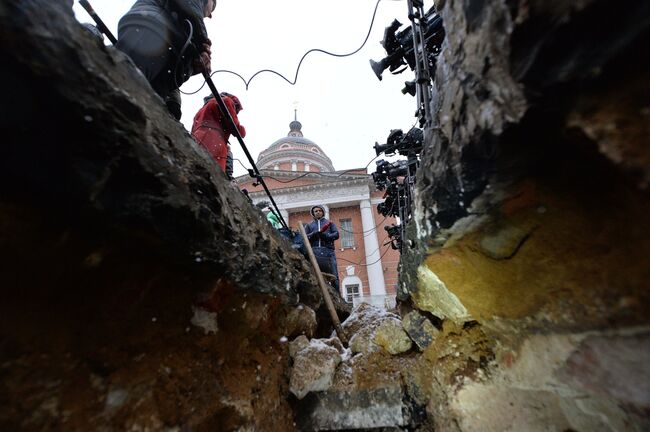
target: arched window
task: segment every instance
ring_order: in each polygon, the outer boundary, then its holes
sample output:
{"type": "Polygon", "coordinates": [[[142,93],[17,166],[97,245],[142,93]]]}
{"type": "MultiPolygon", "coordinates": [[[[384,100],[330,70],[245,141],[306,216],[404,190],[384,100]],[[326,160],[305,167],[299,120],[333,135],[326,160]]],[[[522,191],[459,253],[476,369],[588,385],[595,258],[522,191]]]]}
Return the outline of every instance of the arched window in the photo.
{"type": "Polygon", "coordinates": [[[360,278],[356,276],[346,276],[341,283],[341,287],[342,295],[346,302],[357,305],[356,303],[363,295],[363,286],[360,278]]]}

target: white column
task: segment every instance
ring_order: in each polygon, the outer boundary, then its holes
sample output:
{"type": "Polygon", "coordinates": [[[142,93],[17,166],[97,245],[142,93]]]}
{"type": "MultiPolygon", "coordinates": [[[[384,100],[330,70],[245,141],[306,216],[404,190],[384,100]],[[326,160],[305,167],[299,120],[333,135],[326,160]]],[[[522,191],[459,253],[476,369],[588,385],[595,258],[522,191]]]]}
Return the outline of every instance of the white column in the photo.
{"type": "Polygon", "coordinates": [[[372,213],[372,207],[369,200],[362,200],[360,204],[362,224],[362,229],[364,233],[365,254],[366,258],[368,278],[369,287],[371,295],[386,295],[386,291],[382,265],[380,260],[381,252],[378,241],[377,232],[373,229],[375,225],[372,213]]]}
{"type": "Polygon", "coordinates": [[[306,172],[310,171],[310,166],[309,162],[305,162],[304,165],[304,171],[306,171],[306,172]]]}
{"type": "Polygon", "coordinates": [[[297,171],[297,161],[291,161],[291,170],[293,171],[297,171]]]}

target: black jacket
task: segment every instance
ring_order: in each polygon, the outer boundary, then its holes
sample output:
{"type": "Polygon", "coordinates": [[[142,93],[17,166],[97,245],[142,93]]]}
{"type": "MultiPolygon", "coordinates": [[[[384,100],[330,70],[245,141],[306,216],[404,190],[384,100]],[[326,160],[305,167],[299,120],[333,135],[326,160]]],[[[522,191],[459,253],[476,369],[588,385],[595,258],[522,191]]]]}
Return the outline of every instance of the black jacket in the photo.
{"type": "Polygon", "coordinates": [[[129,11],[120,21],[119,26],[129,22],[129,20],[139,17],[145,17],[154,20],[163,25],[164,30],[171,30],[177,33],[187,34],[189,30],[184,22],[185,18],[191,22],[193,29],[193,41],[199,49],[208,38],[204,22],[203,8],[205,4],[205,0],[137,0],[129,11]]]}
{"type": "Polygon", "coordinates": [[[116,47],[127,54],[143,73],[158,94],[165,99],[191,76],[197,73],[193,67],[193,59],[197,58],[198,52],[187,45],[190,28],[186,20],[192,24],[192,42],[199,51],[208,37],[203,20],[203,11],[205,0],[137,0],[132,7],[120,20],[118,26],[118,40],[116,47]]]}

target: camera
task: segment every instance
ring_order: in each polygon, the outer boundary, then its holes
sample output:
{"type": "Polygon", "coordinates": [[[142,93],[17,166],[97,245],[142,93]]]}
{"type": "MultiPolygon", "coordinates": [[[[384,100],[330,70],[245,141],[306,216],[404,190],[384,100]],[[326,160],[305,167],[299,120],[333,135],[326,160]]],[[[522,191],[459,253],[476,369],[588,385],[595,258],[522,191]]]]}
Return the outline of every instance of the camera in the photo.
{"type": "Polygon", "coordinates": [[[393,225],[385,226],[384,228],[388,234],[391,239],[390,245],[393,250],[401,250],[401,246],[402,242],[401,240],[402,236],[401,231],[402,225],[391,224],[393,225]]]}
{"type": "Polygon", "coordinates": [[[386,217],[394,215],[394,201],[391,199],[386,199],[383,203],[379,203],[377,206],[377,210],[379,214],[386,217]]]}
{"type": "Polygon", "coordinates": [[[407,205],[406,190],[404,185],[397,184],[396,182],[391,182],[386,189],[384,196],[384,202],[377,205],[377,212],[386,217],[393,216],[404,216],[399,213],[405,210],[407,205]]]}
{"type": "Polygon", "coordinates": [[[386,189],[386,183],[388,179],[387,173],[387,167],[390,166],[390,163],[382,159],[376,161],[376,171],[371,174],[373,181],[379,190],[383,190],[386,189]]]}
{"type": "Polygon", "coordinates": [[[371,174],[374,182],[378,189],[381,190],[387,189],[388,185],[394,182],[397,182],[398,177],[401,177],[409,175],[409,169],[412,164],[407,160],[399,160],[392,163],[382,160],[376,161],[377,167],[376,172],[371,174]]]}
{"type": "MultiPolygon", "coordinates": [[[[411,26],[408,27],[401,31],[397,31],[402,24],[397,20],[395,20],[385,29],[384,38],[381,43],[386,51],[387,55],[383,60],[377,61],[370,60],[371,67],[378,79],[382,81],[382,74],[387,68],[393,74],[398,74],[404,71],[408,66],[412,71],[415,67],[415,55],[413,47],[413,31],[411,26]]],[[[442,25],[442,18],[435,13],[435,9],[433,6],[425,15],[424,41],[427,52],[427,63],[431,72],[435,70],[437,56],[440,52],[440,48],[445,36],[444,29],[442,25]]]]}
{"type": "Polygon", "coordinates": [[[399,236],[400,232],[400,226],[395,224],[391,224],[393,225],[388,225],[384,227],[390,237],[392,237],[399,236]]]}
{"type": "Polygon", "coordinates": [[[406,134],[400,129],[391,130],[388,136],[385,144],[375,143],[374,148],[377,156],[384,152],[387,155],[391,155],[397,153],[401,155],[419,154],[422,149],[424,139],[422,129],[414,127],[406,134]]]}

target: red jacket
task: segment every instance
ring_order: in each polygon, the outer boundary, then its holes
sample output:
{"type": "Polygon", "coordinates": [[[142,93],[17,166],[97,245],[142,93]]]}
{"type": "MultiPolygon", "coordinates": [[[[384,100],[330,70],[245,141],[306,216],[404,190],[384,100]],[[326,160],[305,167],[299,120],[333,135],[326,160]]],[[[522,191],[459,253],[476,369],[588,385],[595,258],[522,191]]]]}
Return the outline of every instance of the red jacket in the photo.
{"type": "MultiPolygon", "coordinates": [[[[207,149],[213,158],[225,173],[225,168],[228,149],[227,142],[230,136],[230,131],[226,130],[227,126],[227,120],[223,121],[219,108],[215,99],[211,98],[195,115],[192,130],[192,134],[196,141],[202,146],[207,149]]],[[[246,136],[245,128],[240,124],[235,107],[234,96],[224,96],[223,100],[242,138],[246,136]]]]}

